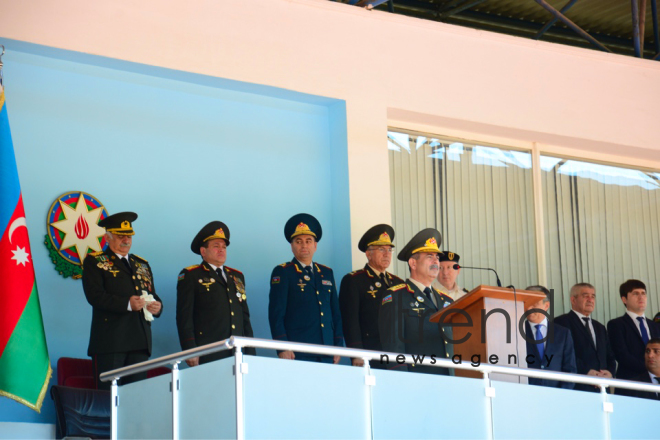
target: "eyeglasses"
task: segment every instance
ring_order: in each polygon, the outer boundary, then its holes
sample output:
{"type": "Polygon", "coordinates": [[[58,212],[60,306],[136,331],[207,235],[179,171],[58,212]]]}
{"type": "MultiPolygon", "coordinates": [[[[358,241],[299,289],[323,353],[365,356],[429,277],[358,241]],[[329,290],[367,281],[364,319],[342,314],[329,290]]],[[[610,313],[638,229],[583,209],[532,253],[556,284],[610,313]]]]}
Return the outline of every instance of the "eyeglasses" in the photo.
{"type": "Polygon", "coordinates": [[[394,250],[392,247],[386,246],[388,247],[373,248],[367,249],[370,251],[376,251],[380,252],[384,254],[392,254],[394,250]]]}

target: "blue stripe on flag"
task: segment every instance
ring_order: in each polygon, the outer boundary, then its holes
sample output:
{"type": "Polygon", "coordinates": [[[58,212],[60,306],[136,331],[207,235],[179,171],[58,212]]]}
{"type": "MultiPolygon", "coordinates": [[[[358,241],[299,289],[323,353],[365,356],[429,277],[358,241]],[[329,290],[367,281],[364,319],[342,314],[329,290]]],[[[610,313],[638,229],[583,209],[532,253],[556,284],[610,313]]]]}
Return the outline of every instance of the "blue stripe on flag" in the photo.
{"type": "Polygon", "coordinates": [[[13,214],[20,196],[20,187],[10,130],[6,106],[6,101],[0,112],[0,215],[0,238],[4,235],[9,221],[13,214]]]}

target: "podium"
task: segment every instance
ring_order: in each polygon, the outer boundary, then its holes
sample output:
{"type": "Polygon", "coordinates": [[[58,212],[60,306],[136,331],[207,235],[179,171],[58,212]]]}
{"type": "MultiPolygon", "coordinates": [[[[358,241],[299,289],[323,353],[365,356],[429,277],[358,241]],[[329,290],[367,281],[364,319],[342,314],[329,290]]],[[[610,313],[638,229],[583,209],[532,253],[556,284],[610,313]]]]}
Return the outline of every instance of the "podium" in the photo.
{"type": "MultiPolygon", "coordinates": [[[[526,343],[520,330],[521,318],[527,308],[546,298],[542,292],[521,290],[506,288],[480,285],[459,300],[432,315],[429,321],[448,323],[452,325],[453,334],[452,339],[458,343],[453,344],[453,356],[460,355],[463,361],[486,363],[526,368],[526,343]]],[[[492,374],[491,379],[512,382],[527,383],[527,377],[492,374]]],[[[457,376],[481,378],[481,373],[464,370],[454,370],[457,376]]]]}

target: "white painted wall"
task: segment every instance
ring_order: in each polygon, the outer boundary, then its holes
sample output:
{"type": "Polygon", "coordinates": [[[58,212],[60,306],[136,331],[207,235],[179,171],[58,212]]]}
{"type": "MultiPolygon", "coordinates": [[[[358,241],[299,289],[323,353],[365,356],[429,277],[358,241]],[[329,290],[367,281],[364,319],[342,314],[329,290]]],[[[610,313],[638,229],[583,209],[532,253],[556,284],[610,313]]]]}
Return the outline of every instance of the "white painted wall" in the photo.
{"type": "MultiPolygon", "coordinates": [[[[157,66],[266,85],[346,100],[352,231],[354,245],[367,227],[390,219],[388,163],[385,136],[387,124],[486,141],[528,146],[536,145],[543,150],[616,162],[660,167],[660,146],[656,141],[660,92],[660,63],[500,35],[358,8],[323,0],[190,0],[185,2],[162,0],[91,2],[84,0],[0,0],[0,42],[6,38],[157,66]]],[[[361,263],[363,255],[354,249],[354,267],[361,263]]]]}

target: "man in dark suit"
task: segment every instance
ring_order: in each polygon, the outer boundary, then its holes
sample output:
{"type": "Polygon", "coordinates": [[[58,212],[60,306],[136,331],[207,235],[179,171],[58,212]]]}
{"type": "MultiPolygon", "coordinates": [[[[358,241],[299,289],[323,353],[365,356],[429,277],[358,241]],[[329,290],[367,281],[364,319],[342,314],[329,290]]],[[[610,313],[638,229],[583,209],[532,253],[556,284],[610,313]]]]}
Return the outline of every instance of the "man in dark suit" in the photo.
{"type": "MultiPolygon", "coordinates": [[[[611,347],[605,326],[592,318],[591,315],[595,307],[595,299],[596,295],[594,286],[588,283],[578,283],[571,288],[570,297],[572,311],[568,313],[555,318],[554,323],[570,329],[574,344],[578,374],[609,378],[614,376],[616,365],[614,353],[611,347]]],[[[598,388],[591,385],[576,384],[574,389],[597,392],[598,388]]]]}
{"type": "Polygon", "coordinates": [[[626,313],[622,316],[609,321],[607,327],[611,345],[618,363],[616,375],[618,379],[632,379],[646,372],[644,361],[645,347],[649,340],[656,337],[660,337],[660,329],[657,324],[644,316],[647,302],[646,286],[642,281],[631,279],[623,283],[620,287],[620,297],[626,308],[626,313]]]}
{"type": "MultiPolygon", "coordinates": [[[[634,381],[648,383],[656,385],[660,384],[660,338],[651,338],[646,346],[644,357],[646,371],[640,375],[633,378],[634,381]]],[[[632,390],[620,388],[621,389],[617,389],[617,394],[656,400],[660,400],[660,393],[632,390]]]]}
{"type": "MultiPolygon", "coordinates": [[[[322,234],[322,227],[316,218],[308,214],[297,214],[288,220],[284,229],[285,237],[290,244],[294,257],[292,261],[275,267],[272,272],[269,299],[269,321],[273,339],[277,340],[343,347],[342,325],[333,271],[328,267],[312,261],[322,234]]],[[[279,357],[285,359],[295,359],[328,363],[339,363],[340,356],[327,356],[289,351],[278,352],[279,357]]]]}
{"type": "MultiPolygon", "coordinates": [[[[232,336],[241,336],[254,337],[251,325],[243,273],[225,265],[231,232],[223,222],[215,221],[209,223],[200,230],[191,243],[191,249],[194,253],[202,256],[202,263],[183,269],[178,276],[177,289],[177,309],[176,318],[181,348],[186,350],[226,339],[232,336]]],[[[223,350],[206,356],[187,359],[186,362],[190,367],[231,356],[234,350],[223,350]]],[[[244,348],[245,354],[255,354],[255,348],[244,348]]]]}
{"type": "MultiPolygon", "coordinates": [[[[437,229],[427,228],[417,233],[398,254],[399,260],[408,262],[411,274],[406,282],[389,288],[383,299],[379,315],[379,327],[382,347],[384,351],[418,356],[419,361],[416,365],[407,367],[408,371],[435,374],[449,375],[448,369],[429,366],[437,363],[436,358],[449,358],[453,351],[447,340],[451,339],[452,335],[449,328],[444,333],[440,323],[430,323],[429,317],[454,301],[451,298],[439,292],[431,286],[438,274],[441,236],[437,229]]],[[[389,359],[385,366],[389,369],[406,369],[405,364],[399,364],[393,359],[389,359]]]]}
{"type": "MultiPolygon", "coordinates": [[[[529,286],[525,290],[542,292],[547,296],[526,310],[527,319],[525,323],[525,337],[527,348],[526,360],[528,368],[539,369],[568,373],[577,373],[573,340],[569,330],[549,320],[550,316],[547,312],[550,307],[550,292],[544,286],[529,286]]],[[[575,383],[543,379],[529,378],[529,384],[560,388],[573,389],[575,383]]]]}
{"type": "MultiPolygon", "coordinates": [[[[109,246],[105,251],[88,254],[83,263],[83,287],[87,300],[93,308],[88,354],[92,357],[97,389],[110,389],[110,382],[101,382],[99,377],[101,373],[148,360],[151,353],[152,342],[151,335],[151,320],[155,317],[159,317],[162,311],[162,303],[156,292],[152,273],[147,260],[133,254],[129,254],[134,233],[131,223],[137,219],[137,214],[130,212],[122,212],[106,217],[97,224],[106,229],[105,238],[109,246]]],[[[121,384],[125,384],[147,378],[147,373],[143,372],[122,378],[121,384]]]]}
{"type": "MultiPolygon", "coordinates": [[[[342,280],[339,295],[339,301],[342,319],[343,331],[347,347],[378,351],[382,350],[378,325],[378,316],[381,303],[386,291],[389,287],[403,283],[402,279],[388,272],[394,247],[392,242],[395,233],[391,226],[384,224],[379,224],[369,229],[362,237],[358,244],[358,248],[365,253],[368,261],[364,268],[345,275],[342,280]]],[[[355,366],[363,366],[364,362],[361,358],[354,358],[351,363],[355,366]]],[[[374,360],[369,364],[375,368],[381,368],[380,362],[374,360]]]]}

